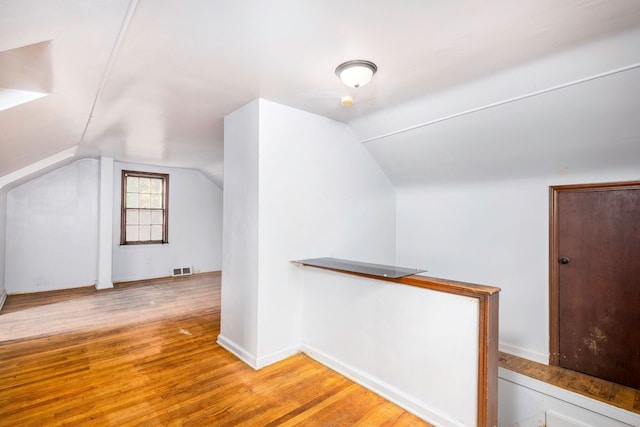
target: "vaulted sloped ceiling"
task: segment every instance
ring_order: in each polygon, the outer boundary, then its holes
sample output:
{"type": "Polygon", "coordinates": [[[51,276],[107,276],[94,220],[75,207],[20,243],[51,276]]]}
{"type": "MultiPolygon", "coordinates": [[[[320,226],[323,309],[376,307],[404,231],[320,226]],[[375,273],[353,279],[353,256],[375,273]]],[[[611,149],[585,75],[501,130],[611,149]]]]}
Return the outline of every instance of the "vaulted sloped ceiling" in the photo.
{"type": "MultiPolygon", "coordinates": [[[[100,87],[104,71],[128,6],[128,0],[102,1],[83,1],[65,0],[57,1],[22,0],[0,2],[0,58],[19,47],[34,54],[31,63],[45,75],[46,86],[38,89],[48,92],[47,96],[0,112],[0,177],[29,165],[80,144],[96,94],[100,87]],[[40,43],[43,49],[27,48],[40,43]]],[[[11,89],[30,89],[34,83],[33,70],[27,67],[28,59],[23,57],[12,65],[8,59],[4,60],[0,69],[0,80],[11,89]]]]}
{"type": "Polygon", "coordinates": [[[428,184],[446,184],[537,177],[560,177],[569,173],[587,174],[597,171],[616,169],[640,170],[640,67],[537,93],[515,100],[484,107],[449,118],[438,119],[405,132],[398,132],[366,142],[367,147],[396,188],[428,184]]]}
{"type": "MultiPolygon", "coordinates": [[[[55,154],[76,147],[75,157],[108,155],[118,160],[199,169],[220,185],[223,177],[223,117],[258,96],[352,124],[361,136],[368,117],[384,120],[382,112],[432,94],[437,95],[456,87],[602,38],[640,27],[640,4],[635,0],[541,0],[469,2],[445,2],[438,0],[410,0],[403,2],[361,0],[345,1],[244,0],[240,1],[192,0],[1,0],[0,5],[0,84],[12,89],[41,91],[48,95],[0,112],[0,177],[55,154]],[[363,58],[376,62],[380,70],[370,84],[357,90],[346,88],[334,75],[335,66],[346,60],[363,58]],[[352,94],[357,103],[347,108],[339,104],[340,96],[352,94]]],[[[406,170],[419,168],[418,162],[444,149],[433,143],[435,152],[413,140],[385,145],[380,162],[392,151],[406,170]]],[[[465,167],[465,157],[451,154],[451,164],[441,157],[441,174],[446,174],[447,166],[465,167]]],[[[421,172],[396,179],[435,179],[421,172]]],[[[473,117],[466,126],[483,127],[481,115],[473,117]]],[[[457,129],[446,135],[454,142],[462,137],[457,129]]],[[[390,164],[385,172],[394,177],[396,166],[390,164]]],[[[503,161],[498,154],[485,162],[503,161]]],[[[368,146],[375,155],[378,147],[368,146]]]]}

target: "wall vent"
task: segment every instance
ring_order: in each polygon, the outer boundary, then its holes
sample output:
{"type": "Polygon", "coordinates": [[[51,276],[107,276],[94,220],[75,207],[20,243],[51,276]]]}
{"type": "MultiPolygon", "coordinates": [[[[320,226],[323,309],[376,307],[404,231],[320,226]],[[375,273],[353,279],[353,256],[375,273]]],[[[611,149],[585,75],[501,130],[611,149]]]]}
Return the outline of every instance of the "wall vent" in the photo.
{"type": "Polygon", "coordinates": [[[173,268],[172,271],[172,276],[176,277],[177,276],[191,275],[192,273],[192,268],[190,267],[184,267],[180,268],[173,268]]]}

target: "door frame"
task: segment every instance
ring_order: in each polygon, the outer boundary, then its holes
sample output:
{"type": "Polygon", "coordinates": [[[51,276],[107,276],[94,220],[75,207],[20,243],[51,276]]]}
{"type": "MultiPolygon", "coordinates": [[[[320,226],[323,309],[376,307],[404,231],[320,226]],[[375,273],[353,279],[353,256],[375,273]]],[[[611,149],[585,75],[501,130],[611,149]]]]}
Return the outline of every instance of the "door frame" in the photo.
{"type": "Polygon", "coordinates": [[[559,272],[558,259],[560,255],[558,249],[558,232],[557,228],[558,222],[558,197],[560,193],[565,192],[588,191],[608,191],[624,189],[631,189],[640,190],[640,181],[625,181],[623,182],[597,183],[550,186],[549,191],[550,218],[549,221],[550,226],[549,237],[549,329],[549,364],[555,366],[559,366],[559,299],[558,295],[559,289],[559,272]]]}

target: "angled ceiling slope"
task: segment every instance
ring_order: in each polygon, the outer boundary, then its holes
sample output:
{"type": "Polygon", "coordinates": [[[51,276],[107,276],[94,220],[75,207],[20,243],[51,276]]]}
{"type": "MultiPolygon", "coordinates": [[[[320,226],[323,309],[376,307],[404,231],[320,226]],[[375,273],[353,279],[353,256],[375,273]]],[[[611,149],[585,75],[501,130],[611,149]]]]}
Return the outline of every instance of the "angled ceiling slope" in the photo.
{"type": "Polygon", "coordinates": [[[0,112],[0,177],[6,176],[59,153],[64,153],[78,145],[88,120],[90,111],[101,84],[106,63],[118,34],[129,4],[128,0],[97,1],[67,0],[53,2],[38,0],[7,0],[0,3],[0,48],[2,65],[0,69],[0,83],[14,89],[48,93],[48,95],[0,112]]]}
{"type": "Polygon", "coordinates": [[[410,0],[399,7],[392,2],[326,0],[317,2],[243,0],[234,2],[195,0],[187,2],[172,0],[60,0],[6,0],[0,3],[0,52],[49,40],[50,78],[49,96],[0,112],[0,176],[77,145],[77,156],[111,156],[117,160],[199,169],[221,185],[223,173],[223,117],[258,96],[345,122],[353,122],[425,96],[434,96],[444,91],[640,25],[640,9],[636,0],[566,0],[560,6],[556,0],[493,1],[461,4],[431,0],[410,0]],[[335,67],[344,61],[363,58],[375,62],[380,70],[369,84],[356,90],[344,86],[334,74],[335,67]],[[356,104],[347,109],[338,102],[343,95],[353,95],[356,104]]]}
{"type": "Polygon", "coordinates": [[[463,184],[510,179],[560,177],[569,173],[580,174],[616,170],[640,170],[640,63],[635,67],[575,84],[537,93],[510,102],[500,103],[459,115],[434,121],[407,131],[394,133],[365,143],[366,147],[392,182],[397,188],[441,184],[463,184]]]}

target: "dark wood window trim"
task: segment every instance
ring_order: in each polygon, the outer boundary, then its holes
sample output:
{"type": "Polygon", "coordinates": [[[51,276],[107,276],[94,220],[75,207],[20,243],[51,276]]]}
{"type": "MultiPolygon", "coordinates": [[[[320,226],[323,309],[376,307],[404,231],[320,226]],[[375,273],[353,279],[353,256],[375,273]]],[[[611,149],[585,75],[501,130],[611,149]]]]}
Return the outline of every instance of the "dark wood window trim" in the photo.
{"type": "Polygon", "coordinates": [[[164,244],[168,243],[168,232],[169,208],[168,204],[169,196],[169,175],[158,173],[122,170],[121,179],[121,199],[120,244],[125,245],[156,244],[164,244]],[[162,208],[155,210],[162,210],[163,219],[162,230],[162,239],[158,240],[138,241],[126,241],[126,235],[127,217],[126,219],[127,207],[126,203],[127,197],[127,190],[126,186],[127,182],[126,177],[137,177],[161,179],[163,187],[162,192],[163,196],[162,201],[162,208]]]}
{"type": "Polygon", "coordinates": [[[640,189],[640,181],[631,181],[627,182],[599,183],[551,186],[550,185],[549,200],[550,207],[549,232],[549,335],[550,339],[549,344],[549,364],[553,366],[559,366],[559,349],[560,345],[559,328],[559,272],[558,257],[560,256],[558,252],[558,193],[564,191],[608,191],[618,189],[640,189]]]}

